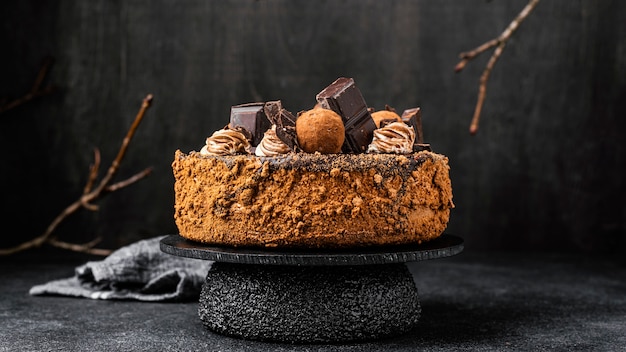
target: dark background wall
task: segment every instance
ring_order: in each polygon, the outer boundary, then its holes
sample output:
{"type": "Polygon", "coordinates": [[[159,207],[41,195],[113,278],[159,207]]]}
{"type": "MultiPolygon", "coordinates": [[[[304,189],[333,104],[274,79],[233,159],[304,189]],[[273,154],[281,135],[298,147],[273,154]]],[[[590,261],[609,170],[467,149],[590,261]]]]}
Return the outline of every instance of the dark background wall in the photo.
{"type": "Polygon", "coordinates": [[[173,179],[170,166],[175,150],[199,150],[207,136],[227,123],[232,104],[279,99],[294,112],[312,107],[316,93],[339,76],[353,77],[370,106],[380,110],[386,103],[400,110],[417,106],[422,107],[426,141],[450,159],[455,205],[448,231],[466,238],[466,250],[556,250],[586,252],[626,252],[626,188],[624,184],[626,107],[626,2],[615,0],[543,0],[514,36],[491,74],[480,129],[476,136],[469,136],[468,128],[476,99],[479,77],[491,52],[485,53],[456,75],[453,70],[459,54],[497,36],[526,4],[526,0],[491,1],[479,0],[348,0],[110,1],[22,1],[3,2],[0,12],[0,96],[12,100],[29,91],[45,56],[56,59],[46,82],[59,86],[57,91],[0,114],[0,145],[3,152],[1,177],[4,229],[0,242],[5,247],[40,235],[56,215],[79,197],[87,178],[95,147],[102,151],[102,174],[113,159],[144,98],[150,92],[155,98],[132,142],[116,180],[122,180],[150,166],[155,169],[150,177],[101,199],[99,212],[80,211],[65,220],[55,233],[65,240],[83,242],[102,235],[104,247],[115,248],[141,238],[177,232],[173,221],[173,179]]]}

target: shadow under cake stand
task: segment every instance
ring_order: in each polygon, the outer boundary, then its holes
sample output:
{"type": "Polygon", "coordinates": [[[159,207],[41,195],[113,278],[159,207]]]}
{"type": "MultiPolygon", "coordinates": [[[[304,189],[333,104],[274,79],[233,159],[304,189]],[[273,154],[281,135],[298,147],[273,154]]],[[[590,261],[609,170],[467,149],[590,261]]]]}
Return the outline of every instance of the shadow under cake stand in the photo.
{"type": "Polygon", "coordinates": [[[463,251],[463,239],[453,235],[445,234],[436,239],[420,245],[366,248],[362,249],[293,251],[289,250],[251,249],[211,246],[187,240],[178,235],[168,235],[160,241],[160,248],[163,252],[178,256],[213,261],[200,294],[198,312],[205,328],[224,335],[253,340],[294,343],[335,343],[371,340],[403,334],[414,328],[418,321],[421,311],[417,288],[406,263],[452,256],[463,251]]]}

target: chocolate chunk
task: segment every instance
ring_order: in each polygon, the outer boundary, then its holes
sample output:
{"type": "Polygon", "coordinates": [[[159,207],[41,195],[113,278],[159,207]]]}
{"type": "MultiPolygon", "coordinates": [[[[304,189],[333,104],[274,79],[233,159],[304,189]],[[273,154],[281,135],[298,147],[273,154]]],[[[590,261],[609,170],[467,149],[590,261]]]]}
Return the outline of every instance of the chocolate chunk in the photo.
{"type": "Polygon", "coordinates": [[[416,135],[415,144],[423,144],[424,142],[421,114],[421,110],[418,106],[417,108],[408,109],[404,111],[401,117],[404,122],[410,126],[414,128],[416,135]]]}
{"type": "Polygon", "coordinates": [[[271,127],[271,123],[265,113],[264,108],[265,103],[250,103],[237,105],[231,107],[230,121],[229,125],[231,129],[241,128],[249,132],[249,140],[252,146],[257,146],[262,139],[265,132],[271,127]]]}
{"type": "Polygon", "coordinates": [[[266,102],[264,106],[264,112],[272,124],[276,125],[276,136],[293,151],[300,151],[297,141],[297,136],[295,128],[295,124],[296,118],[292,113],[282,107],[281,100],[266,102]]]}
{"type": "Polygon", "coordinates": [[[364,153],[366,150],[368,145],[372,142],[373,136],[373,132],[376,128],[376,124],[369,113],[367,114],[363,114],[359,116],[351,118],[345,125],[345,140],[342,149],[343,153],[364,153]]]}
{"type": "Polygon", "coordinates": [[[345,153],[363,153],[371,142],[373,137],[373,132],[376,128],[376,124],[371,117],[368,107],[360,91],[356,86],[352,78],[340,77],[315,96],[317,101],[323,108],[332,110],[339,114],[344,122],[345,128],[345,140],[342,150],[345,153]]]}
{"type": "Polygon", "coordinates": [[[387,104],[385,104],[385,110],[388,111],[396,113],[396,109],[392,107],[387,104]]]}
{"type": "Polygon", "coordinates": [[[330,109],[341,115],[345,123],[354,117],[360,117],[364,112],[369,113],[367,105],[360,91],[356,86],[353,79],[351,78],[340,77],[319,93],[316,96],[316,100],[323,108],[330,109]]]}
{"type": "Polygon", "coordinates": [[[426,151],[427,151],[431,152],[432,150],[430,146],[430,144],[419,143],[415,143],[413,146],[413,152],[426,151]]]}
{"type": "Polygon", "coordinates": [[[272,124],[277,124],[279,121],[280,110],[283,109],[281,100],[277,100],[275,101],[269,101],[264,103],[264,112],[272,124]]]}

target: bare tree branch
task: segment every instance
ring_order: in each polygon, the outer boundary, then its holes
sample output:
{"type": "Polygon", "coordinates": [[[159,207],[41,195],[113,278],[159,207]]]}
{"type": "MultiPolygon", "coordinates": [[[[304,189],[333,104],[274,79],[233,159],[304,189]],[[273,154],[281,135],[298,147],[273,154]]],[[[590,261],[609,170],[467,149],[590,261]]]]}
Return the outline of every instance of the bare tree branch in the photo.
{"type": "Polygon", "coordinates": [[[151,168],[146,169],[136,174],[125,180],[109,185],[116,174],[131,141],[138,127],[151,103],[153,98],[151,94],[143,99],[142,105],[123,141],[117,156],[109,168],[107,172],[95,189],[91,187],[96,183],[98,171],[100,164],[100,154],[97,148],[94,153],[94,162],[90,167],[88,180],[84,188],[81,197],[62,211],[51,223],[43,234],[33,239],[10,248],[0,249],[0,255],[9,255],[29,249],[39,247],[45,243],[61,248],[74,251],[102,255],[110,254],[111,250],[92,248],[102,239],[98,238],[85,244],[77,244],[61,241],[52,235],[54,231],[62,221],[81,208],[93,211],[99,210],[97,206],[91,203],[92,202],[100,199],[109,193],[125,187],[138,181],[148,176],[151,172],[151,168]]]}
{"type": "Polygon", "coordinates": [[[459,72],[464,69],[468,62],[489,49],[495,48],[480,78],[478,96],[473,117],[469,128],[470,134],[475,135],[477,132],[482,109],[486,95],[487,83],[492,70],[503,51],[506,44],[518,27],[528,16],[541,0],[530,0],[529,2],[503,32],[496,38],[488,41],[472,50],[460,54],[461,61],[455,67],[455,71],[459,72]]]}
{"type": "Polygon", "coordinates": [[[54,61],[53,57],[46,57],[44,60],[36,78],[30,91],[21,97],[9,102],[5,104],[0,104],[0,114],[8,111],[26,103],[34,99],[42,96],[47,95],[53,92],[57,89],[55,86],[50,85],[43,88],[41,86],[47,75],[54,61]]]}

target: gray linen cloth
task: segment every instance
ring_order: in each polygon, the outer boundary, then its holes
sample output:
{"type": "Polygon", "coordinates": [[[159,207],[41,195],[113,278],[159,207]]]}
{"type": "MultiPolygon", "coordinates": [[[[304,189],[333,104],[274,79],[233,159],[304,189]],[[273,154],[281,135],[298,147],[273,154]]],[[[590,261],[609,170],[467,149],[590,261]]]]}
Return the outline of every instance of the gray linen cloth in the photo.
{"type": "Polygon", "coordinates": [[[75,276],[50,282],[32,287],[29,292],[32,295],[58,295],[107,300],[132,300],[157,302],[186,301],[198,299],[202,285],[213,262],[204,260],[176,256],[165,253],[160,250],[159,242],[164,236],[139,241],[119,249],[112,253],[101,261],[91,261],[75,268],[75,276]]]}

